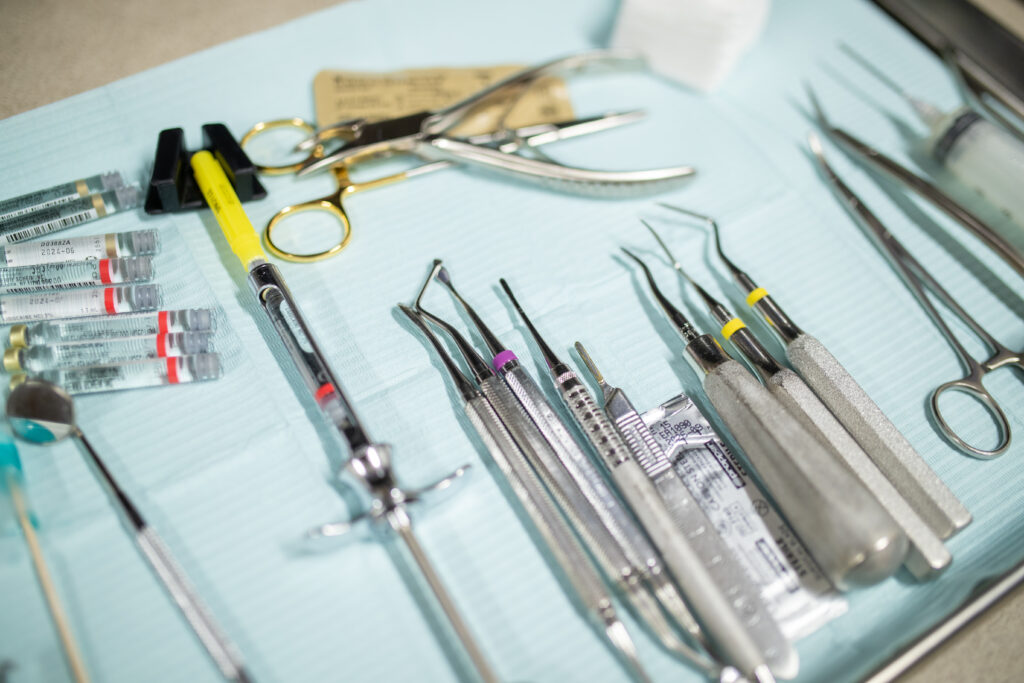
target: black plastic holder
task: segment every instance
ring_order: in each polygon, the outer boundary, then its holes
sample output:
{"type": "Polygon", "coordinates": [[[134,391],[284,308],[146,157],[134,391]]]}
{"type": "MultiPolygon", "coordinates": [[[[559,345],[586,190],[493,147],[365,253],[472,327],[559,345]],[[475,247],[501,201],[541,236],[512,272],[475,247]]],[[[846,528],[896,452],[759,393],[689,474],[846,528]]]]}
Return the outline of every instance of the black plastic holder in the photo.
{"type": "MultiPolygon", "coordinates": [[[[145,203],[145,213],[150,214],[185,211],[205,208],[207,204],[196,183],[189,161],[193,153],[185,149],[183,128],[165,129],[160,133],[151,177],[145,203]]],[[[258,179],[255,166],[223,123],[211,123],[202,126],[204,145],[202,149],[210,151],[223,167],[239,198],[243,202],[265,198],[267,192],[258,179]]]]}

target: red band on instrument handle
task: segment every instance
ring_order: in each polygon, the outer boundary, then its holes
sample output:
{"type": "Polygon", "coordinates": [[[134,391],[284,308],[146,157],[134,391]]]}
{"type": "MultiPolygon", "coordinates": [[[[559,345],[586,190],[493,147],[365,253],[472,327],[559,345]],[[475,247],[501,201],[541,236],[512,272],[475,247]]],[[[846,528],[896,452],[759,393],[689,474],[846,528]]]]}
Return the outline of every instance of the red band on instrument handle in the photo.
{"type": "Polygon", "coordinates": [[[325,383],[318,388],[314,395],[315,399],[318,403],[327,396],[335,392],[334,386],[329,383],[325,383]]]}

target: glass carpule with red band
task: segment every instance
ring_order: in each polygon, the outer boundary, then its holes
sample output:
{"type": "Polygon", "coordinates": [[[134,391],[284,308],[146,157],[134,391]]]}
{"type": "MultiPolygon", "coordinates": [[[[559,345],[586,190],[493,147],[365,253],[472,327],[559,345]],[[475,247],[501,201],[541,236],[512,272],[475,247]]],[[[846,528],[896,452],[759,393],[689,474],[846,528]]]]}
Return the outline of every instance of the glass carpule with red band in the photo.
{"type": "MultiPolygon", "coordinates": [[[[162,358],[49,370],[31,374],[34,379],[40,379],[59,385],[70,394],[94,393],[218,379],[222,373],[219,356],[214,353],[202,353],[193,355],[174,358],[162,358]]],[[[19,384],[26,375],[17,375],[10,380],[13,387],[19,384]]]]}
{"type": "Polygon", "coordinates": [[[121,284],[150,281],[154,275],[152,259],[146,255],[142,257],[103,259],[78,262],[63,262],[7,268],[0,268],[0,293],[14,293],[53,289],[66,289],[98,285],[121,284]]]}
{"type": "Polygon", "coordinates": [[[160,286],[147,284],[66,290],[45,291],[26,294],[0,296],[0,323],[6,324],[41,320],[123,314],[158,310],[162,302],[162,294],[160,286]]]}
{"type": "Polygon", "coordinates": [[[26,348],[9,347],[3,354],[3,369],[12,373],[23,372],[35,373],[55,369],[79,366],[161,358],[172,358],[214,351],[210,332],[176,332],[145,336],[95,340],[49,345],[37,345],[26,348]]]}
{"type": "Polygon", "coordinates": [[[43,321],[25,325],[14,325],[9,333],[10,345],[14,347],[27,347],[42,344],[62,343],[92,340],[147,336],[183,332],[214,332],[216,328],[216,319],[211,309],[183,309],[170,311],[166,310],[149,313],[128,314],[111,317],[66,321],[43,321]]]}

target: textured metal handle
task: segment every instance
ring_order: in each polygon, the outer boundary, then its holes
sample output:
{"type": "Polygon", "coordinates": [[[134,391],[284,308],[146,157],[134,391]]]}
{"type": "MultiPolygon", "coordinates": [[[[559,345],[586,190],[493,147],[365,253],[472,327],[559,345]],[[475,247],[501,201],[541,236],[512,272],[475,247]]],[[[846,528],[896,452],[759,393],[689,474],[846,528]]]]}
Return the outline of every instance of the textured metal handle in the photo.
{"type": "Polygon", "coordinates": [[[940,538],[947,538],[971,522],[971,514],[946,486],[896,427],[832,354],[814,337],[803,334],[788,345],[786,354],[793,366],[852,435],[897,490],[940,538]]]}
{"type": "Polygon", "coordinates": [[[585,435],[605,462],[618,489],[653,541],[699,622],[729,664],[756,680],[755,674],[766,665],[765,655],[751,637],[737,612],[735,604],[731,603],[720,589],[665,505],[654,485],[631,455],[627,446],[613,424],[603,413],[585,386],[571,372],[562,374],[557,380],[560,396],[585,435]]]}
{"type": "Polygon", "coordinates": [[[862,515],[874,520],[878,526],[874,533],[880,537],[894,532],[873,508],[881,506],[908,541],[906,567],[919,579],[930,578],[950,564],[952,557],[942,541],[904,499],[832,413],[799,376],[787,369],[770,378],[766,385],[776,396],[811,433],[822,439],[837,462],[846,466],[873,497],[872,506],[860,509],[862,515]]]}
{"type": "Polygon", "coordinates": [[[522,367],[517,367],[502,375],[505,383],[546,441],[550,451],[554,452],[559,467],[568,473],[575,485],[584,495],[600,521],[623,549],[632,564],[637,567],[648,567],[658,556],[647,538],[637,526],[610,488],[600,471],[587,455],[548,402],[540,388],[522,367]]]}
{"type": "Polygon", "coordinates": [[[821,487],[823,497],[830,498],[832,507],[840,517],[846,520],[848,546],[860,555],[860,563],[850,581],[871,585],[895,573],[907,555],[908,540],[900,527],[852,469],[836,455],[849,455],[844,451],[837,450],[835,438],[840,444],[853,442],[838,423],[830,425],[821,421],[827,411],[801,379],[789,369],[782,369],[768,380],[767,388],[800,424],[821,446],[818,450],[806,453],[813,458],[804,461],[798,460],[799,450],[791,453],[795,465],[803,470],[812,484],[821,487]],[[819,419],[818,424],[808,417],[814,415],[819,419]]]}
{"type": "Polygon", "coordinates": [[[803,428],[786,408],[762,386],[750,372],[734,359],[711,370],[705,378],[705,390],[710,400],[736,439],[785,518],[804,543],[824,573],[837,588],[846,589],[852,584],[880,580],[872,562],[865,562],[875,549],[867,545],[857,511],[844,504],[850,477],[836,477],[836,468],[822,467],[821,463],[830,457],[822,444],[803,428]]]}
{"type": "Polygon", "coordinates": [[[545,543],[548,551],[560,567],[585,607],[603,614],[610,605],[610,599],[598,575],[594,572],[585,552],[552,502],[540,481],[491,405],[482,397],[465,403],[465,413],[487,449],[491,457],[508,482],[521,505],[545,543]]]}
{"type": "Polygon", "coordinates": [[[609,578],[625,590],[630,579],[638,581],[642,567],[636,565],[627,558],[624,551],[594,513],[589,513],[593,507],[590,500],[584,496],[568,473],[561,466],[554,452],[507,387],[496,376],[480,382],[480,390],[545,484],[580,536],[589,547],[609,578]]]}

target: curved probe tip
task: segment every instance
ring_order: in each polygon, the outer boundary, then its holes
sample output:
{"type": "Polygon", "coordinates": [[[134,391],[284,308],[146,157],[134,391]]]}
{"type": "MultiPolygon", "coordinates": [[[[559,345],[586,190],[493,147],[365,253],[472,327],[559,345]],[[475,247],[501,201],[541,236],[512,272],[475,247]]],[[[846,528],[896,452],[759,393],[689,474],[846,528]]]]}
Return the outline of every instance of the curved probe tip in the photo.
{"type": "Polygon", "coordinates": [[[423,312],[421,301],[430,283],[438,274],[439,270],[443,270],[442,259],[434,259],[433,261],[432,268],[428,276],[425,280],[414,302],[413,307],[417,312],[423,312]]]}

